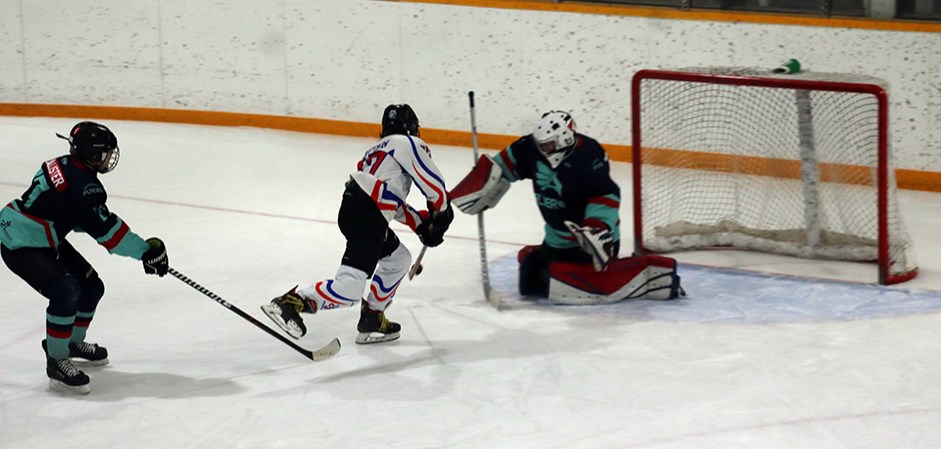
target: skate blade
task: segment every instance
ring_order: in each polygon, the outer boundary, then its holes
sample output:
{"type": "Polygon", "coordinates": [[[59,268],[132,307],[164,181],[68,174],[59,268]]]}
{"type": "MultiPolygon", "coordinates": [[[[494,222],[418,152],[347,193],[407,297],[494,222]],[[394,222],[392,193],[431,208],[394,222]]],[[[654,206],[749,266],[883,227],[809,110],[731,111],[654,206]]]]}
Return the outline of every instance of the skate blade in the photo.
{"type": "Polygon", "coordinates": [[[397,340],[400,336],[400,332],[385,334],[378,332],[360,332],[355,341],[358,344],[368,344],[379,343],[397,340]]]}
{"type": "Polygon", "coordinates": [[[282,330],[294,339],[300,339],[304,334],[299,327],[298,327],[293,323],[286,322],[281,316],[281,309],[276,305],[270,303],[261,306],[261,310],[282,330]]]}
{"type": "Polygon", "coordinates": [[[71,386],[59,381],[53,379],[49,379],[49,383],[48,385],[50,389],[56,391],[69,394],[77,394],[86,395],[90,393],[90,389],[89,385],[85,385],[71,386]]]}
{"type": "Polygon", "coordinates": [[[81,358],[70,358],[74,365],[78,367],[95,367],[104,366],[109,364],[109,360],[107,358],[98,360],[89,360],[81,358]]]}

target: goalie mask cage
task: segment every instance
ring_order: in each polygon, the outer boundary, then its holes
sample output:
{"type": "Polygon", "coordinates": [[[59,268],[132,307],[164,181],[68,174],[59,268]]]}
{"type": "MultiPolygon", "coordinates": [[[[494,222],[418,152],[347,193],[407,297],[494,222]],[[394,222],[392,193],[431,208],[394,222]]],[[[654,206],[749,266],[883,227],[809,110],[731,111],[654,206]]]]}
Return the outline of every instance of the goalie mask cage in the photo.
{"type": "Polygon", "coordinates": [[[860,75],[815,73],[777,75],[765,70],[741,68],[698,68],[666,71],[640,70],[632,79],[632,153],[635,252],[639,254],[681,251],[712,247],[728,247],[819,259],[878,262],[880,284],[893,284],[914,278],[918,271],[910,253],[912,245],[898,210],[896,184],[888,144],[888,103],[884,80],[860,75]]]}

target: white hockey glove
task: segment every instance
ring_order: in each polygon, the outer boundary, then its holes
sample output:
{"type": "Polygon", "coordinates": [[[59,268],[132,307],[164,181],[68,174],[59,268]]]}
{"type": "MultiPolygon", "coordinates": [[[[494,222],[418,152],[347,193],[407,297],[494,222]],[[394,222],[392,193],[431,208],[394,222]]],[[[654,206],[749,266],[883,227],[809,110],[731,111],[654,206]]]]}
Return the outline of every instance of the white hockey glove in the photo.
{"type": "Polygon", "coordinates": [[[565,221],[566,226],[577,240],[577,241],[584,251],[591,255],[594,268],[598,272],[604,271],[607,267],[612,256],[613,250],[613,242],[611,233],[609,229],[586,226],[580,226],[570,221],[565,221]]]}
{"type": "Polygon", "coordinates": [[[448,195],[451,199],[451,203],[467,214],[475,215],[495,206],[510,187],[510,182],[503,175],[502,168],[498,165],[487,155],[481,155],[475,166],[448,195]]]}

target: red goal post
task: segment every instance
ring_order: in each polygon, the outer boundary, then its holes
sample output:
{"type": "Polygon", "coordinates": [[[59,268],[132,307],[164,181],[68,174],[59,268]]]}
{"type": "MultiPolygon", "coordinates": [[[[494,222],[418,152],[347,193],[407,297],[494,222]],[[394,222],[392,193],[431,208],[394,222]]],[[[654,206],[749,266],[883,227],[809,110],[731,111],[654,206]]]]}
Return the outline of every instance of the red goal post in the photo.
{"type": "Polygon", "coordinates": [[[662,253],[713,247],[728,247],[819,259],[877,262],[880,285],[903,282],[918,275],[911,253],[912,244],[899,212],[896,185],[889,144],[887,82],[863,75],[804,72],[796,74],[772,74],[769,70],[713,67],[670,70],[640,70],[632,78],[632,156],[635,254],[662,253]]]}

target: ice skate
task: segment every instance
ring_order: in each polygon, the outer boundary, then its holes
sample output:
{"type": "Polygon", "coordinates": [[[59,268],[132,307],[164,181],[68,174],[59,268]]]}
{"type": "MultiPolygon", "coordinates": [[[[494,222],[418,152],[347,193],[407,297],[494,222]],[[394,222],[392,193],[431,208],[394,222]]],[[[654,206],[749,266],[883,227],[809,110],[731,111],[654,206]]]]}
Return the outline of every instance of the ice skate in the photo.
{"type": "MultiPolygon", "coordinates": [[[[88,343],[84,342],[80,343],[69,342],[69,357],[76,365],[93,366],[103,366],[109,364],[107,349],[97,344],[88,343]]],[[[42,348],[48,357],[47,343],[45,339],[42,342],[42,348]]]]}
{"type": "Polygon", "coordinates": [[[361,312],[360,319],[357,326],[359,333],[356,339],[356,344],[365,344],[378,343],[396,340],[400,337],[400,330],[401,326],[397,323],[389,321],[381,311],[374,311],[370,309],[365,299],[361,304],[361,312]]]}
{"type": "Polygon", "coordinates": [[[307,330],[300,315],[301,312],[310,313],[315,313],[310,301],[306,300],[296,293],[296,287],[283,295],[272,299],[270,303],[260,307],[269,318],[289,335],[297,340],[306,334],[307,330]]]}
{"type": "Polygon", "coordinates": [[[49,389],[66,393],[88,394],[90,391],[89,385],[90,379],[86,374],[75,367],[71,360],[67,358],[58,360],[52,358],[47,356],[47,375],[49,378],[49,389]]]}

